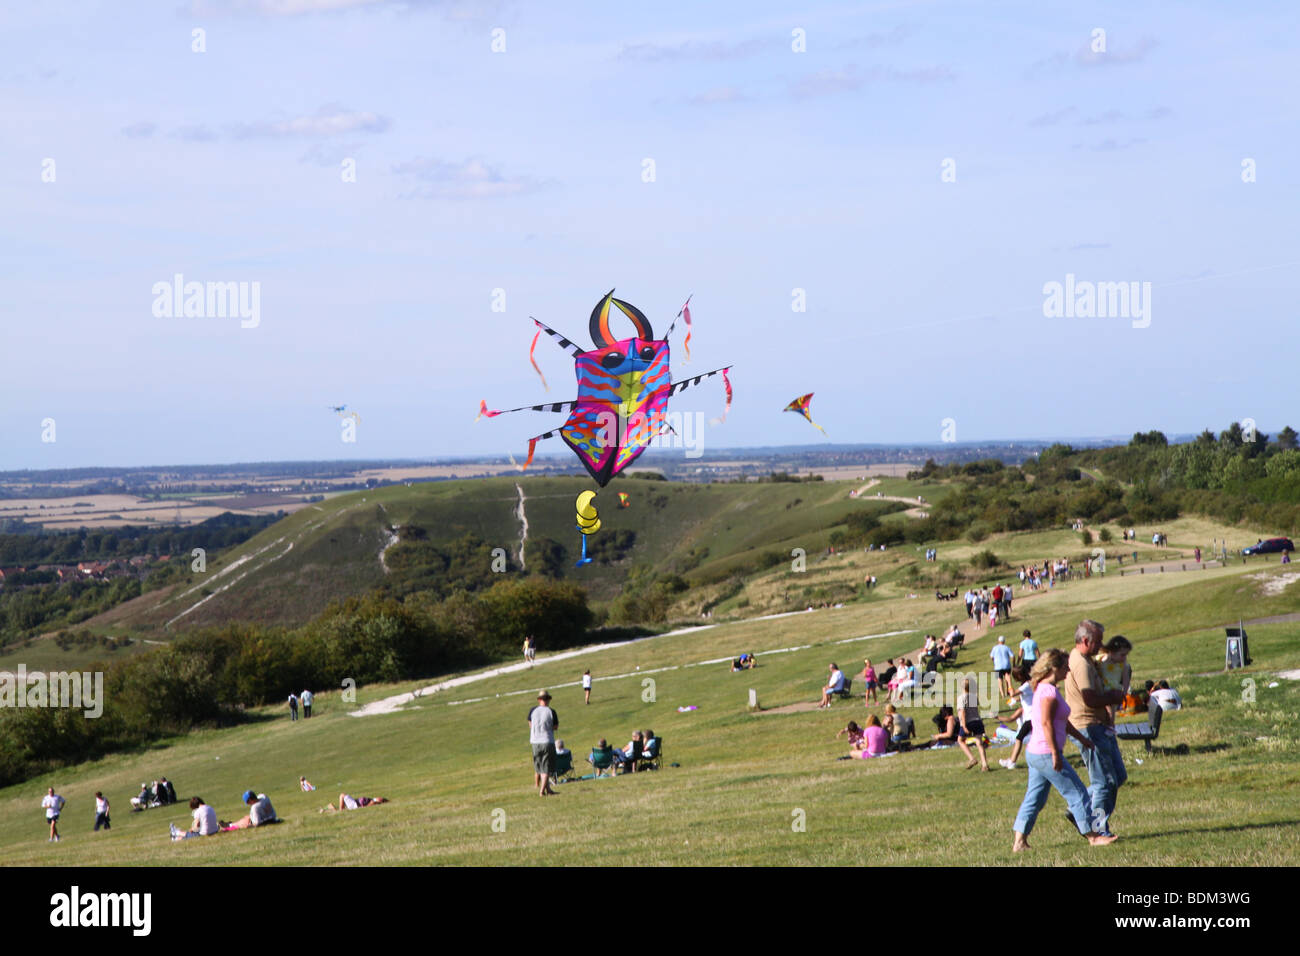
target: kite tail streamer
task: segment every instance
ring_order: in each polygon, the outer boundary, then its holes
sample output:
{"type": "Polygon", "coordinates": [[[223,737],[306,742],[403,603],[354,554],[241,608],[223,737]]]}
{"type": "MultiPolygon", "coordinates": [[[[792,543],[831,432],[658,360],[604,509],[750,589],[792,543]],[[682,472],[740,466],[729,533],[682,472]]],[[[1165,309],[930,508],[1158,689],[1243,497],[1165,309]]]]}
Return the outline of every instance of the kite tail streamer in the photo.
{"type": "Polygon", "coordinates": [[[503,413],[499,410],[489,410],[484,399],[480,403],[480,408],[475,420],[476,422],[484,416],[491,417],[495,417],[503,413]]]}
{"type": "Polygon", "coordinates": [[[543,328],[539,326],[535,334],[530,347],[529,356],[531,364],[541,380],[545,390],[549,392],[549,386],[546,381],[544,375],[535,360],[535,348],[543,328]]]}
{"type": "Polygon", "coordinates": [[[732,403],[733,391],[729,378],[727,368],[720,371],[723,378],[725,390],[725,403],[723,412],[721,417],[711,420],[711,424],[724,424],[732,403]]]}
{"type": "Polygon", "coordinates": [[[518,470],[522,471],[527,469],[533,460],[535,447],[539,438],[533,438],[529,440],[528,453],[525,462],[521,465],[517,463],[512,455],[509,456],[510,463],[518,470]]]}
{"type": "Polygon", "coordinates": [[[690,296],[684,305],[681,313],[684,319],[686,325],[687,331],[683,344],[685,351],[685,361],[689,363],[690,357],[690,352],[689,345],[692,335],[692,321],[689,309],[690,296]]]}

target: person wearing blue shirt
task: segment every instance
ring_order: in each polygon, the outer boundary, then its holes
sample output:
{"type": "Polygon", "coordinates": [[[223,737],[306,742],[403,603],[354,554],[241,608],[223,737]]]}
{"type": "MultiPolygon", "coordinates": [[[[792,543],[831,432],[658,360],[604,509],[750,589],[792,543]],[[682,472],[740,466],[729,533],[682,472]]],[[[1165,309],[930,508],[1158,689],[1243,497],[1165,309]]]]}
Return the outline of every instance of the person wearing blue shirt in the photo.
{"type": "Polygon", "coordinates": [[[1032,639],[1030,630],[1026,628],[1023,632],[1023,638],[1019,645],[1019,653],[1021,662],[1031,669],[1037,659],[1039,652],[1037,643],[1032,639]]]}
{"type": "Polygon", "coordinates": [[[989,653],[994,663],[994,670],[998,677],[1001,690],[1004,696],[1012,696],[1013,690],[1010,675],[1013,656],[1010,649],[1005,642],[1005,636],[999,636],[997,642],[989,653]]]}

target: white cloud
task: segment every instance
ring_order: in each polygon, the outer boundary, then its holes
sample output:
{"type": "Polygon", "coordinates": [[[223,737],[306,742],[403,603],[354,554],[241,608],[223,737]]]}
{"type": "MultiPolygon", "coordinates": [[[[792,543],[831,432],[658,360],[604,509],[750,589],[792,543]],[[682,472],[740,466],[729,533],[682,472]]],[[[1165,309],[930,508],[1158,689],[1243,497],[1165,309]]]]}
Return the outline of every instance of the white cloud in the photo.
{"type": "Polygon", "coordinates": [[[479,158],[471,158],[459,163],[435,159],[418,158],[409,162],[396,164],[392,168],[394,173],[414,181],[414,188],[403,194],[403,198],[452,198],[469,199],[492,198],[524,194],[540,188],[546,184],[530,177],[505,175],[479,158]]]}
{"type": "Polygon", "coordinates": [[[336,106],[328,106],[311,116],[303,116],[277,121],[235,125],[232,131],[237,138],[307,138],[328,137],[358,133],[382,133],[392,125],[388,119],[371,112],[348,111],[336,106]]]}

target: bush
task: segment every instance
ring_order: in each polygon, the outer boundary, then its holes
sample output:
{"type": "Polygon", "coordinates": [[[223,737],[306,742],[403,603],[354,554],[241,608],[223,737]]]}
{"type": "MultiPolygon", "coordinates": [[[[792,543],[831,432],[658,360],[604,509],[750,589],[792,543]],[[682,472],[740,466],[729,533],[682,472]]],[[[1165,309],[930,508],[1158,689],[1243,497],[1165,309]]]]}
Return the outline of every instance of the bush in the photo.
{"type": "Polygon", "coordinates": [[[988,570],[1000,567],[1002,563],[1000,559],[991,551],[986,549],[972,556],[970,560],[971,566],[977,569],[988,570]]]}
{"type": "Polygon", "coordinates": [[[1110,543],[1113,539],[1112,533],[1108,527],[1104,527],[1100,529],[1098,536],[1101,543],[1110,543]]]}
{"type": "Polygon", "coordinates": [[[1089,530],[1085,529],[1080,532],[1080,538],[1083,545],[1090,546],[1093,544],[1093,538],[1092,534],[1089,530]]]}

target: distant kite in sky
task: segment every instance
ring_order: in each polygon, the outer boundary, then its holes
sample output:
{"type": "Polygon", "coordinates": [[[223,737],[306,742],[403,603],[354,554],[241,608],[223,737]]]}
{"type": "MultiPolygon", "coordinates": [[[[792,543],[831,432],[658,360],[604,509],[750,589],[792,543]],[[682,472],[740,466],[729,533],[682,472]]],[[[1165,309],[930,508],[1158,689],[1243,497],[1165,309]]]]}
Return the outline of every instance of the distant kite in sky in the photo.
{"type": "MultiPolygon", "coordinates": [[[[677,382],[671,382],[668,339],[675,326],[675,319],[663,339],[656,339],[649,320],[638,308],[614,297],[612,289],[592,310],[588,329],[596,348],[587,352],[552,329],[533,319],[538,329],[529,351],[530,361],[541,376],[532,352],[543,331],[574,358],[578,397],[574,401],[541,404],[504,410],[489,410],[485,400],[481,401],[478,418],[525,410],[571,413],[562,426],[530,439],[527,458],[520,470],[532,463],[537,442],[560,434],[601,488],[640,456],[653,438],[669,429],[666,412],[669,397],[715,375],[722,375],[727,395],[721,422],[731,405],[732,391],[728,376],[729,366],[677,382]],[[637,336],[616,341],[610,329],[611,305],[632,321],[637,336]]],[[[688,301],[679,314],[690,325],[688,301]]]]}
{"type": "Polygon", "coordinates": [[[630,503],[628,494],[623,492],[618,492],[618,496],[620,503],[620,508],[628,508],[630,503]]]}
{"type": "Polygon", "coordinates": [[[352,418],[355,423],[359,425],[360,419],[359,414],[355,412],[344,414],[347,408],[346,404],[338,406],[329,406],[329,408],[337,414],[342,419],[352,418]]]}
{"type": "Polygon", "coordinates": [[[808,422],[826,434],[825,429],[812,420],[810,412],[810,405],[814,393],[808,393],[789,403],[783,410],[787,412],[791,411],[799,413],[808,420],[808,422]]]}

